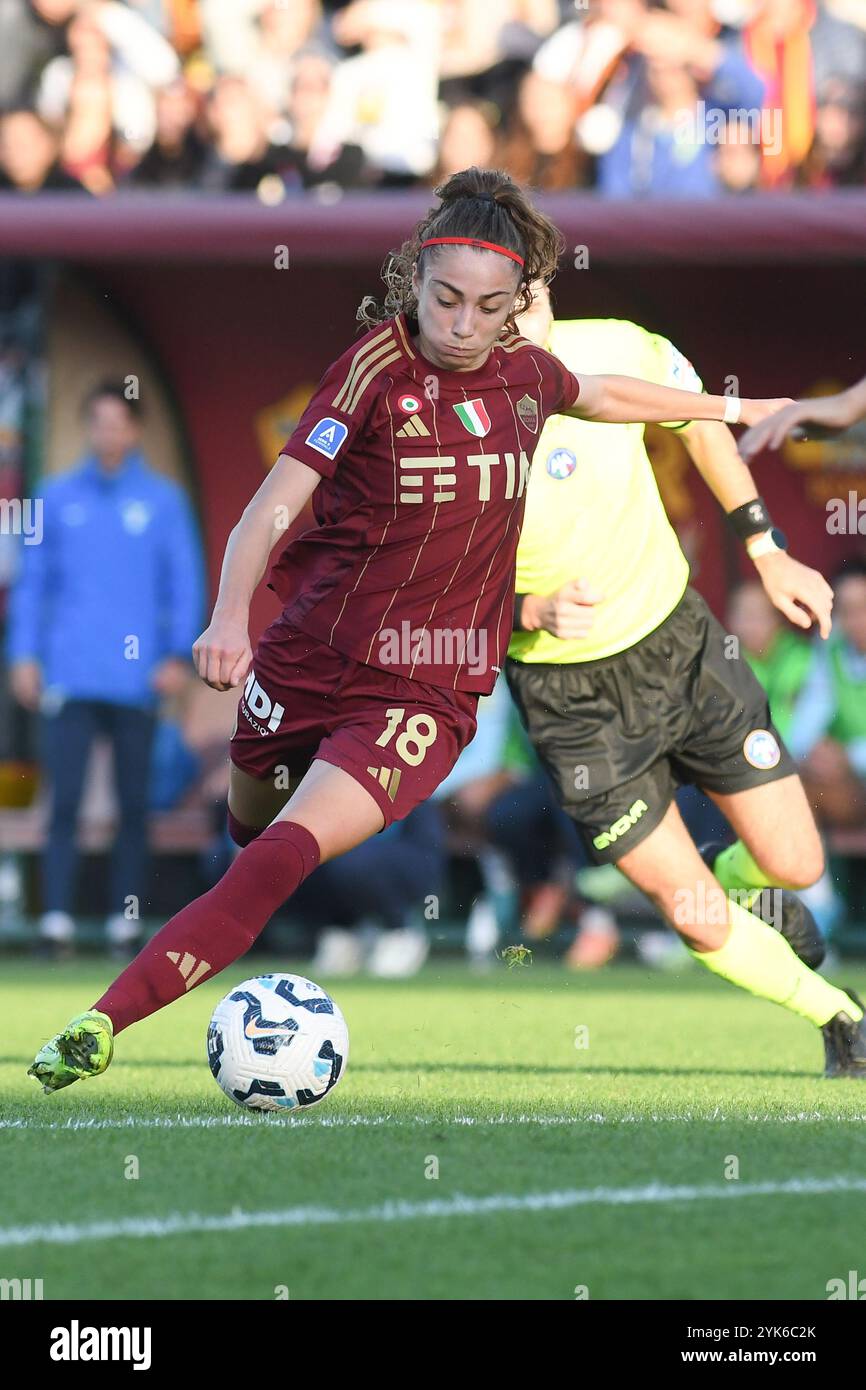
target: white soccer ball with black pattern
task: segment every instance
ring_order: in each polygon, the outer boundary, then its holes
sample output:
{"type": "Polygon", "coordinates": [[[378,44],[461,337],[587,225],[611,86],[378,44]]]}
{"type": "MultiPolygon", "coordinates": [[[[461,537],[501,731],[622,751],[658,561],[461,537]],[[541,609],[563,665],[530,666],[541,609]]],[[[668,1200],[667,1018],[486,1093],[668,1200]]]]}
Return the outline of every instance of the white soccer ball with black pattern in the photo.
{"type": "Polygon", "coordinates": [[[208,1030],[207,1042],[208,1060],[213,1075],[227,1096],[243,1107],[264,1110],[292,1110],[317,1104],[329,1094],[344,1074],[348,1057],[349,1041],[347,1025],[339,1007],[321,987],[300,975],[272,974],[250,979],[232,989],[215,1008],[208,1030]]]}

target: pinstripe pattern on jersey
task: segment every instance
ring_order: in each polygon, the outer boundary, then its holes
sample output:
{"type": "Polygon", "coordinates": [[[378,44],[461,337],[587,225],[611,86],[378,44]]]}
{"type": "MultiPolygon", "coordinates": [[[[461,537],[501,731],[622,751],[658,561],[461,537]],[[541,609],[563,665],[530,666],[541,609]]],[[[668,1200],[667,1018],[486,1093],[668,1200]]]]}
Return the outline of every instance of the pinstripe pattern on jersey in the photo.
{"type": "MultiPolygon", "coordinates": [[[[534,355],[532,359],[538,378],[538,382],[539,400],[543,402],[544,398],[544,386],[542,374],[538,364],[538,360],[534,355]]],[[[496,625],[495,632],[498,632],[502,620],[504,607],[506,602],[510,605],[513,602],[511,593],[505,593],[501,603],[496,625]]],[[[517,421],[515,408],[509,395],[508,400],[512,406],[512,412],[515,418],[515,428],[517,428],[517,421]]],[[[516,495],[519,494],[519,484],[515,491],[516,495]]],[[[518,527],[518,543],[520,534],[520,527],[518,527]]],[[[530,462],[530,472],[531,470],[531,460],[530,462]]]]}
{"type": "MultiPolygon", "coordinates": [[[[477,595],[469,627],[470,632],[474,629],[477,612],[495,561],[502,546],[510,532],[514,510],[523,504],[523,493],[517,485],[512,505],[504,519],[502,534],[496,547],[491,554],[486,574],[477,595]]],[[[519,460],[521,449],[521,442],[518,421],[514,404],[509,393],[507,384],[498,361],[495,368],[504,388],[503,393],[511,409],[515,433],[515,458],[519,460]]],[[[513,604],[513,590],[509,594],[505,595],[500,605],[499,622],[501,622],[504,603],[506,598],[513,604]]],[[[454,679],[454,688],[456,688],[456,680],[463,663],[459,664],[454,679]]],[[[499,629],[498,624],[493,634],[495,636],[499,629]]],[[[541,386],[540,371],[538,380],[541,386]]],[[[537,361],[535,365],[538,372],[537,361]]]]}
{"type": "Polygon", "coordinates": [[[407,331],[405,323],[405,315],[402,313],[392,322],[404,351],[410,359],[414,359],[416,355],[411,343],[410,337],[407,331]]]}
{"type": "MultiPolygon", "coordinates": [[[[398,513],[397,499],[398,489],[398,470],[395,439],[394,421],[389,392],[385,399],[389,417],[390,441],[392,460],[393,516],[386,524],[375,549],[370,556],[376,555],[381,547],[385,542],[392,521],[396,521],[398,513]]],[[[381,630],[386,616],[399,590],[395,586],[388,604],[371,637],[367,652],[366,660],[369,661],[375,638],[381,630]]]]}
{"type": "Polygon", "coordinates": [[[376,360],[396,349],[399,354],[399,349],[394,339],[392,325],[388,324],[365,343],[361,345],[353,355],[346,377],[332,402],[333,407],[351,413],[360,396],[350,405],[351,398],[356,395],[355,389],[359,379],[376,360]]]}
{"type": "Polygon", "coordinates": [[[347,412],[351,414],[358,404],[370,382],[386,368],[401,359],[402,353],[398,346],[393,349],[377,363],[370,367],[368,371],[358,381],[345,408],[347,412]]]}
{"type": "MultiPolygon", "coordinates": [[[[377,555],[384,544],[392,521],[396,521],[398,513],[397,499],[398,473],[393,412],[391,408],[390,389],[386,396],[386,407],[388,411],[390,440],[392,459],[393,493],[393,516],[385,525],[378,543],[370,552],[358,575],[355,585],[344,596],[340,610],[331,628],[328,640],[331,645],[337,627],[342,619],[348,600],[357,590],[367,568],[377,555]]],[[[378,634],[374,633],[369,644],[366,660],[369,661],[374,638],[378,634]]],[[[392,603],[399,590],[395,587],[390,602],[392,603]]],[[[378,626],[377,631],[381,629],[384,616],[378,626]]]]}
{"type": "MultiPolygon", "coordinates": [[[[470,551],[472,540],[476,527],[486,511],[487,503],[483,502],[473,522],[463,554],[458,560],[444,589],[437,597],[428,615],[424,627],[429,627],[440,601],[447,595],[455,581],[461,567],[470,551]]],[[[520,504],[522,495],[516,488],[514,501],[503,523],[502,535],[491,556],[486,575],[477,596],[469,629],[473,629],[479,605],[494,562],[502,545],[509,533],[514,506],[520,504]]],[[[505,380],[497,362],[497,373],[506,387],[504,394],[509,401],[515,423],[516,447],[515,457],[519,459],[520,447],[520,439],[514,407],[510,400],[505,380]]],[[[457,680],[466,662],[466,647],[463,659],[456,665],[452,685],[453,690],[457,688],[457,680]]],[[[430,534],[429,532],[416,559],[416,563],[430,534]]],[[[413,662],[410,677],[414,675],[416,662],[413,662]]],[[[494,345],[493,354],[497,347],[504,347],[501,342],[494,345]]],[[[464,390],[464,400],[469,398],[464,390]]]]}
{"type": "MultiPolygon", "coordinates": [[[[388,614],[403,585],[394,588],[370,641],[366,659],[369,661],[376,636],[381,632],[388,614]]],[[[394,472],[394,520],[397,515],[398,464],[394,439],[393,418],[391,414],[390,399],[387,404],[391,421],[391,436],[392,464],[394,472]]],[[[441,502],[436,502],[430,524],[417,553],[412,568],[413,576],[425,546],[435,527],[441,502]]],[[[436,403],[432,400],[433,414],[433,427],[437,453],[441,451],[442,446],[439,431],[436,403]]],[[[379,543],[384,543],[387,527],[379,543]]],[[[412,671],[414,674],[415,664],[413,661],[412,671]]]]}

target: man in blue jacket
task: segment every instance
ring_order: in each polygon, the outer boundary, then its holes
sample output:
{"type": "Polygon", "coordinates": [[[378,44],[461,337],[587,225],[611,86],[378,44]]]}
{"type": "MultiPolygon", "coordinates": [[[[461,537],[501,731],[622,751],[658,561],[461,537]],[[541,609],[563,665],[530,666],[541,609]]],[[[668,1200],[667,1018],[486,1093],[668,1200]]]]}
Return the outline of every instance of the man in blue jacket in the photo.
{"type": "Polygon", "coordinates": [[[183,488],[150,468],[140,449],[140,407],[137,399],[128,399],[123,385],[108,381],[95,388],[83,402],[90,450],[70,472],[45,480],[40,493],[41,525],[22,545],[19,575],[10,596],[7,648],[12,693],[24,707],[40,713],[40,759],[53,795],[50,826],[41,866],[42,908],[39,933],[46,950],[68,949],[74,934],[73,908],[77,864],[76,823],[93,736],[105,734],[112,744],[119,817],[110,878],[107,929],[109,943],[119,954],[131,947],[139,932],[139,912],[147,858],[147,820],[150,758],[158,700],[176,691],[187,676],[192,644],[202,627],[204,596],[203,560],[196,522],[183,488]]]}

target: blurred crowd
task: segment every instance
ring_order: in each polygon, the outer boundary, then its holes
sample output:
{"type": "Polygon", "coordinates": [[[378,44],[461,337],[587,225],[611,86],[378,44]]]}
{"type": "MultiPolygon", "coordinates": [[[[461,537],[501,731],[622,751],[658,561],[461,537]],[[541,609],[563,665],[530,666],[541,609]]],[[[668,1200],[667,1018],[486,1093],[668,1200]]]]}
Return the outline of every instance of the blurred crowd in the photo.
{"type": "Polygon", "coordinates": [[[0,187],[23,192],[79,190],[98,197],[122,190],[246,191],[271,204],[309,190],[328,200],[347,190],[432,185],[469,164],[504,167],[520,180],[548,192],[590,187],[609,197],[701,197],[761,190],[863,186],[866,181],[866,0],[330,0],[0,0],[0,187]]]}

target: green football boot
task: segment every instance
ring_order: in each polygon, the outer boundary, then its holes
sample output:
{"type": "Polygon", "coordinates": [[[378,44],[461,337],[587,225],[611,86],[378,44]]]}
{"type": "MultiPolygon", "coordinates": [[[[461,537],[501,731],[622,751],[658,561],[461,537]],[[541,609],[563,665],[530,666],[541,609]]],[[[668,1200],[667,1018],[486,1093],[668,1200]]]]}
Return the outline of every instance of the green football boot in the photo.
{"type": "Polygon", "coordinates": [[[113,1057],[113,1028],[109,1016],[91,1009],[75,1017],[65,1029],[40,1049],[27,1073],[41,1083],[45,1094],[50,1094],[79,1080],[98,1075],[106,1070],[113,1057]]]}

